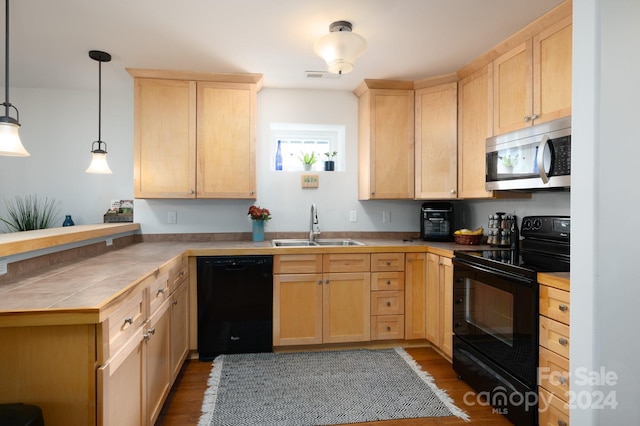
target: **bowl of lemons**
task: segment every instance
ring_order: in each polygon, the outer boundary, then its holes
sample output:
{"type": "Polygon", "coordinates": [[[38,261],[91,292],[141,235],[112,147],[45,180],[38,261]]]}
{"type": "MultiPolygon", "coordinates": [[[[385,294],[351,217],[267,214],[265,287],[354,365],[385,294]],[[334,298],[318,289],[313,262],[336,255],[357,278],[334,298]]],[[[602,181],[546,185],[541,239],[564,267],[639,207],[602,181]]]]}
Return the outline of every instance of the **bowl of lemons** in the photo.
{"type": "Polygon", "coordinates": [[[469,245],[477,245],[481,244],[484,234],[484,228],[480,227],[473,230],[467,229],[465,228],[456,230],[454,233],[454,239],[456,244],[469,245]]]}

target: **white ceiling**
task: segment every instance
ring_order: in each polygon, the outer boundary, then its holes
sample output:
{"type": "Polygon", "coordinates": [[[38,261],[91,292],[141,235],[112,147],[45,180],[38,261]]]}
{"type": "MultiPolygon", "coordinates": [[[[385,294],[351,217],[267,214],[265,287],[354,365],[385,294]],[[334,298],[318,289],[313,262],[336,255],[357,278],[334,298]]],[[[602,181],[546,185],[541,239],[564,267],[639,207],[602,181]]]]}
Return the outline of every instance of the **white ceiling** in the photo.
{"type": "MultiPolygon", "coordinates": [[[[97,63],[88,57],[88,50],[102,50],[112,54],[113,60],[102,65],[103,90],[131,87],[131,77],[124,71],[126,67],[182,70],[221,73],[242,72],[263,74],[265,87],[335,90],[353,90],[363,78],[414,80],[453,72],[563,1],[556,0],[183,0],[11,0],[10,7],[10,85],[14,87],[65,89],[85,89],[97,86],[97,63]],[[324,62],[312,52],[315,40],[328,32],[329,23],[345,19],[353,24],[353,29],[367,40],[367,49],[356,62],[354,71],[337,79],[313,79],[305,77],[305,71],[324,70],[324,62]]],[[[2,37],[0,74],[4,83],[4,37],[2,37]]],[[[0,11],[0,33],[4,33],[4,2],[0,11]]]]}

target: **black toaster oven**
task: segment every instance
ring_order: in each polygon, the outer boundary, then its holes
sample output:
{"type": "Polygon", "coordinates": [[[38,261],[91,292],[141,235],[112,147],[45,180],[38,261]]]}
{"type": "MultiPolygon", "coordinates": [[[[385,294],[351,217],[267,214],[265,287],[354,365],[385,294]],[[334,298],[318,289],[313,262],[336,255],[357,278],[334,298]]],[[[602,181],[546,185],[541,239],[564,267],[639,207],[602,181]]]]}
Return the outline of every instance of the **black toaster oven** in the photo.
{"type": "Polygon", "coordinates": [[[420,234],[422,239],[426,241],[453,241],[453,232],[454,228],[453,221],[453,204],[446,202],[426,202],[422,204],[420,216],[420,234]]]}

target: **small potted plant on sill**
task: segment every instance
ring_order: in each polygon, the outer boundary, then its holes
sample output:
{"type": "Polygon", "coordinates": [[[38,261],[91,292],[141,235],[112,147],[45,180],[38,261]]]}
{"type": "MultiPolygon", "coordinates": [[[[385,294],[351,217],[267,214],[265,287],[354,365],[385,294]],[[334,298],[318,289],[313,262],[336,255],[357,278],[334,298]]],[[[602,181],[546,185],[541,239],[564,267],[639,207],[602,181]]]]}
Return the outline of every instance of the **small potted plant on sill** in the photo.
{"type": "Polygon", "coordinates": [[[317,158],[314,152],[310,152],[312,153],[304,153],[303,156],[299,157],[303,165],[304,170],[308,171],[311,170],[312,166],[317,162],[317,158]]]}
{"type": "Polygon", "coordinates": [[[324,163],[324,170],[327,171],[334,171],[335,169],[335,159],[337,155],[337,151],[332,151],[334,152],[327,152],[324,154],[327,158],[324,163]]]}

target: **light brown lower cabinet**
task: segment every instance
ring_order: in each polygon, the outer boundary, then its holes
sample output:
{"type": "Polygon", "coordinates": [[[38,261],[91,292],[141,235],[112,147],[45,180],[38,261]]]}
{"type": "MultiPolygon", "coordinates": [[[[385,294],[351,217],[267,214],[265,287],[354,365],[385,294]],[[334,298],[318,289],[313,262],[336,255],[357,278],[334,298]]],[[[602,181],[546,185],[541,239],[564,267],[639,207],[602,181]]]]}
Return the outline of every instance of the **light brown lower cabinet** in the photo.
{"type": "Polygon", "coordinates": [[[273,346],[297,345],[367,341],[370,339],[370,254],[320,254],[307,256],[293,255],[274,255],[274,269],[273,346]],[[349,270],[357,272],[338,272],[349,270]],[[285,273],[293,270],[297,273],[285,273]]]}
{"type": "Polygon", "coordinates": [[[426,253],[406,253],[405,263],[405,339],[409,340],[414,339],[426,339],[426,279],[427,262],[426,261],[426,253]]]}
{"type": "Polygon", "coordinates": [[[427,253],[427,260],[426,308],[426,338],[451,360],[452,354],[452,328],[453,314],[452,310],[453,300],[453,268],[452,259],[447,257],[437,255],[432,253],[427,253]]]}

